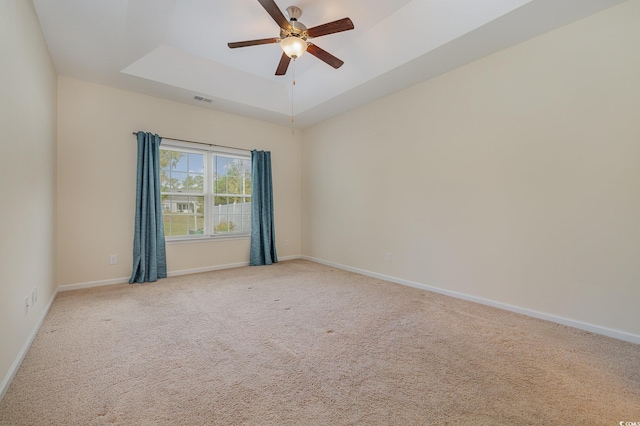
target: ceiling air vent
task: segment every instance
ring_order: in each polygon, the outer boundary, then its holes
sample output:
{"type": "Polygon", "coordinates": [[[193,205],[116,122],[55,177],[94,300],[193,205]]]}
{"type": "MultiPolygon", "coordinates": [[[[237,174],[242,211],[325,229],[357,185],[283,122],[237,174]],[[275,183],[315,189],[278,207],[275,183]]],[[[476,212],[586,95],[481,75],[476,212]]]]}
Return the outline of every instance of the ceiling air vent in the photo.
{"type": "Polygon", "coordinates": [[[201,96],[196,95],[193,99],[194,99],[201,102],[211,103],[212,101],[212,99],[203,97],[201,96]]]}

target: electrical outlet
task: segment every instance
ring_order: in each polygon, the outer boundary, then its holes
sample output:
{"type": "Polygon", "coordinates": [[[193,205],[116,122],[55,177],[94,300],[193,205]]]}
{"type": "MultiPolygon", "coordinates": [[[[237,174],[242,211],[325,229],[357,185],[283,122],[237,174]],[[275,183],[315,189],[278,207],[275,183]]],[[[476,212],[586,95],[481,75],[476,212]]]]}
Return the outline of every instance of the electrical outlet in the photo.
{"type": "Polygon", "coordinates": [[[392,262],[392,254],[390,253],[386,253],[385,260],[387,262],[392,262]]]}
{"type": "Polygon", "coordinates": [[[30,306],[29,303],[29,297],[25,297],[24,301],[25,309],[25,314],[28,313],[29,307],[30,306]]]}
{"type": "Polygon", "coordinates": [[[35,305],[35,288],[31,290],[30,297],[30,304],[31,306],[35,305]]]}
{"type": "Polygon", "coordinates": [[[34,305],[36,301],[37,303],[38,297],[38,289],[36,285],[33,290],[33,299],[34,305]]]}
{"type": "Polygon", "coordinates": [[[284,246],[287,247],[289,247],[289,240],[285,240],[284,242],[284,246]]]}
{"type": "Polygon", "coordinates": [[[109,258],[109,263],[110,265],[114,265],[117,264],[117,255],[110,255],[109,258]]]}

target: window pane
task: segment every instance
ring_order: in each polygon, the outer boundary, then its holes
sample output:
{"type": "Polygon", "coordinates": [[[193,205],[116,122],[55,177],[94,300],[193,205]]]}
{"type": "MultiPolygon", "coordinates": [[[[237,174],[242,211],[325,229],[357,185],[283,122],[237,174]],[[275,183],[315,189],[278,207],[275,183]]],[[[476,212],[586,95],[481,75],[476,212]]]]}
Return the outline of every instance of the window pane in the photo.
{"type": "Polygon", "coordinates": [[[204,234],[204,228],[205,220],[204,215],[198,215],[197,217],[197,221],[196,225],[198,233],[200,234],[204,234]]]}
{"type": "Polygon", "coordinates": [[[204,188],[204,175],[200,174],[194,174],[190,173],[185,179],[184,184],[185,184],[183,190],[188,192],[195,193],[202,193],[204,188]]]}
{"type": "Polygon", "coordinates": [[[189,226],[188,230],[189,234],[194,235],[204,235],[204,215],[205,211],[204,198],[203,196],[188,196],[189,202],[189,211],[190,215],[189,220],[189,226]]]}
{"type": "Polygon", "coordinates": [[[165,236],[170,236],[171,234],[171,216],[168,214],[163,214],[164,232],[165,236]]]}
{"type": "Polygon", "coordinates": [[[164,224],[165,232],[165,236],[178,236],[185,235],[187,229],[186,224],[187,216],[182,214],[174,214],[170,213],[163,215],[164,224]]]}
{"type": "Polygon", "coordinates": [[[228,219],[229,227],[228,225],[229,231],[229,233],[241,233],[242,231],[242,216],[240,215],[229,215],[229,221],[228,219]]]}
{"type": "Polygon", "coordinates": [[[204,172],[203,158],[203,154],[199,154],[189,153],[188,158],[189,163],[188,166],[188,172],[198,174],[203,174],[204,172]]]}
{"type": "Polygon", "coordinates": [[[174,163],[173,171],[177,171],[182,172],[187,172],[188,170],[188,155],[184,155],[187,153],[182,153],[182,154],[174,163]]]}
{"type": "Polygon", "coordinates": [[[214,233],[228,233],[228,223],[227,219],[228,213],[228,197],[218,196],[214,198],[214,213],[213,211],[214,219],[214,233]]]}
{"type": "Polygon", "coordinates": [[[168,215],[163,215],[165,228],[165,236],[182,236],[187,235],[188,223],[188,215],[182,214],[170,214],[168,215]]]}
{"type": "Polygon", "coordinates": [[[251,171],[249,167],[249,170],[245,170],[244,177],[245,177],[244,182],[244,194],[249,195],[251,194],[251,186],[252,182],[251,175],[251,171]]]}
{"type": "Polygon", "coordinates": [[[228,218],[226,214],[220,214],[216,212],[214,215],[214,233],[227,233],[229,229],[228,228],[228,218]]]}
{"type": "Polygon", "coordinates": [[[250,215],[251,213],[251,198],[249,198],[247,197],[242,205],[242,213],[246,215],[250,215]]]}
{"type": "Polygon", "coordinates": [[[232,197],[229,199],[230,201],[228,208],[228,213],[231,214],[237,214],[241,213],[241,209],[242,207],[241,203],[238,203],[239,199],[235,197],[232,197]]]}
{"type": "Polygon", "coordinates": [[[176,165],[186,154],[182,152],[169,150],[160,149],[160,165],[161,169],[169,171],[172,170],[176,170],[176,165]]]}
{"type": "Polygon", "coordinates": [[[218,176],[214,178],[214,183],[213,188],[214,194],[226,194],[227,190],[226,186],[227,182],[226,176],[222,177],[218,176]]]}
{"type": "Polygon", "coordinates": [[[197,197],[191,196],[163,196],[162,199],[163,218],[165,226],[165,236],[175,236],[198,235],[204,234],[204,196],[197,197]]]}
{"type": "MultiPolygon", "coordinates": [[[[214,157],[215,171],[216,177],[221,178],[225,177],[226,175],[227,169],[227,165],[230,159],[227,157],[217,155],[215,156],[214,157]]],[[[226,188],[225,191],[226,193],[226,188]]]]}
{"type": "Polygon", "coordinates": [[[177,236],[175,235],[183,236],[188,234],[189,224],[189,215],[184,213],[180,213],[172,215],[172,235],[177,236]]]}
{"type": "Polygon", "coordinates": [[[242,226],[243,232],[248,233],[252,232],[251,231],[251,215],[243,215],[242,222],[242,226]]]}
{"type": "MultiPolygon", "coordinates": [[[[214,196],[214,205],[217,206],[225,206],[229,204],[229,197],[220,196],[216,196],[215,198],[214,196]]],[[[219,210],[216,210],[216,213],[219,213],[219,210]]]]}
{"type": "Polygon", "coordinates": [[[185,181],[187,177],[187,172],[175,172],[175,171],[171,173],[171,177],[170,181],[171,185],[171,191],[176,192],[181,192],[187,186],[185,181]]]}
{"type": "MultiPolygon", "coordinates": [[[[228,194],[240,194],[241,192],[240,182],[238,177],[236,174],[232,174],[228,172],[227,175],[228,194]]],[[[231,172],[235,173],[235,170],[231,172]]]]}
{"type": "Polygon", "coordinates": [[[215,226],[214,227],[214,233],[217,234],[226,234],[233,230],[233,224],[229,222],[226,218],[220,217],[217,221],[215,226]]]}
{"type": "Polygon", "coordinates": [[[160,174],[160,178],[161,192],[166,192],[170,191],[170,180],[169,173],[166,169],[161,169],[160,174]]]}

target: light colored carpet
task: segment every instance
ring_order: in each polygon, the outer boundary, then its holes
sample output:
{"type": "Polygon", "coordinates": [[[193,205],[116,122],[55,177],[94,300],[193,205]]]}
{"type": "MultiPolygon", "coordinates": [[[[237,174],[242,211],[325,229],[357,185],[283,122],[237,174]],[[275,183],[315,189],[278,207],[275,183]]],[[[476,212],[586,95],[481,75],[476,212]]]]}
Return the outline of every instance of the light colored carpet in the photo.
{"type": "Polygon", "coordinates": [[[144,285],[120,285],[60,293],[0,406],[0,425],[91,425],[308,424],[373,424],[618,425],[620,421],[640,421],[640,346],[495,309],[334,269],[298,259],[266,267],[249,267],[171,278],[144,285]]]}

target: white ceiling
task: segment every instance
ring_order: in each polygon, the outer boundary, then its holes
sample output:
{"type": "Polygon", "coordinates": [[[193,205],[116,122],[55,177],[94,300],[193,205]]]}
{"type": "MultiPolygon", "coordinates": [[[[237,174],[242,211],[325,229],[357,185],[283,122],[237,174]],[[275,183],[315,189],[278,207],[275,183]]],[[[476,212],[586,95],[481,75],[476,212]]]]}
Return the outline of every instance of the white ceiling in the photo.
{"type": "Polygon", "coordinates": [[[308,53],[290,65],[286,76],[274,76],[282,52],[276,43],[229,50],[226,42],[279,37],[279,27],[256,0],[33,0],[54,62],[59,74],[127,90],[290,126],[293,103],[296,127],[303,128],[430,78],[464,64],[624,1],[616,0],[275,0],[283,12],[293,4],[304,10],[299,22],[311,27],[346,17],[353,19],[355,30],[315,38],[313,42],[346,62],[337,71],[308,53]],[[214,100],[210,104],[192,99],[196,94],[214,100]],[[292,75],[295,67],[296,83],[292,101],[292,75]]]}

